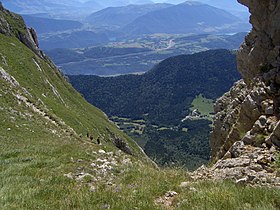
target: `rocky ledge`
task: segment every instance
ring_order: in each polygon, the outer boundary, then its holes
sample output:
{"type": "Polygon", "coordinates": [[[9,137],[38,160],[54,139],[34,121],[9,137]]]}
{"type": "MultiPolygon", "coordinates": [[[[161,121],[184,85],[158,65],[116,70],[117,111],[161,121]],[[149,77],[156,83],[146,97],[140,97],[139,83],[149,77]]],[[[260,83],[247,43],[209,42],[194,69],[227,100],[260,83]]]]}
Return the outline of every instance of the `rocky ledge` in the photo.
{"type": "Polygon", "coordinates": [[[221,160],[220,158],[212,167],[208,168],[203,166],[190,175],[195,181],[212,179],[213,180],[232,180],[239,184],[246,184],[271,187],[276,187],[280,189],[280,172],[274,169],[273,164],[275,160],[277,152],[274,146],[269,149],[264,147],[255,147],[251,145],[245,145],[243,141],[238,141],[234,143],[234,144],[221,160]]]}

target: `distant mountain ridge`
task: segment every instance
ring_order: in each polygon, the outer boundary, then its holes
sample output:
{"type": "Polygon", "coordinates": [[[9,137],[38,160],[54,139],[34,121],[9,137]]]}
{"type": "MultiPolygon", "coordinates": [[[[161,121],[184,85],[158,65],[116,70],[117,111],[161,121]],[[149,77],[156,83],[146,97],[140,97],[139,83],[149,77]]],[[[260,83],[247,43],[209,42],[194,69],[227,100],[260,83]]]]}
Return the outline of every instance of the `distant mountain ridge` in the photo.
{"type": "Polygon", "coordinates": [[[30,27],[36,28],[36,32],[39,34],[46,33],[62,31],[68,30],[72,30],[77,29],[82,27],[82,23],[78,22],[79,21],[65,20],[50,19],[48,18],[37,17],[30,15],[22,15],[26,24],[30,27]]]}
{"type": "Polygon", "coordinates": [[[227,32],[238,32],[246,30],[247,25],[242,25],[241,21],[235,16],[223,10],[213,7],[209,5],[203,4],[196,2],[186,2],[181,4],[150,12],[138,18],[131,23],[127,25],[121,29],[124,33],[132,35],[146,34],[161,33],[194,33],[196,34],[201,33],[216,33],[220,31],[227,32]]]}
{"type": "Polygon", "coordinates": [[[118,33],[128,37],[146,34],[155,34],[160,33],[179,34],[192,33],[190,34],[213,33],[230,33],[248,31],[251,27],[242,20],[227,11],[202,3],[194,1],[187,1],[178,5],[166,4],[131,5],[123,7],[110,7],[94,13],[87,17],[86,21],[94,27],[101,28],[103,27],[111,30],[115,30],[119,28],[118,33]]]}
{"type": "Polygon", "coordinates": [[[119,7],[109,7],[92,14],[86,18],[86,21],[90,23],[96,27],[105,26],[122,27],[130,23],[137,18],[148,13],[149,12],[165,8],[166,8],[173,5],[170,4],[147,4],[143,5],[131,5],[119,7]]]}
{"type": "Polygon", "coordinates": [[[66,17],[70,19],[74,18],[75,19],[79,18],[82,16],[88,15],[95,11],[96,11],[112,6],[110,7],[126,6],[130,4],[152,4],[153,2],[149,0],[101,0],[85,0],[87,1],[79,0],[73,0],[69,1],[63,0],[58,1],[52,0],[31,0],[33,1],[25,0],[1,0],[4,6],[12,11],[22,14],[27,14],[46,13],[50,19],[52,17],[60,18],[64,18],[66,17]]]}

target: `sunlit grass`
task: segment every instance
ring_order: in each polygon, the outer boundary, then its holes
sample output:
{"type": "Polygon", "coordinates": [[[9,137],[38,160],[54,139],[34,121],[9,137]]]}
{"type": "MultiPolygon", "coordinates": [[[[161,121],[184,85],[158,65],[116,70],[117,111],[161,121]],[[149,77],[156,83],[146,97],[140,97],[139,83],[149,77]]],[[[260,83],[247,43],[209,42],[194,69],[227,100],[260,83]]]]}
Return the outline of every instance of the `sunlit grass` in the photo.
{"type": "Polygon", "coordinates": [[[210,116],[210,114],[214,112],[214,108],[213,107],[214,103],[213,100],[209,99],[208,99],[204,97],[200,94],[201,95],[196,96],[192,103],[192,107],[191,110],[198,110],[201,114],[203,116],[210,116]]]}

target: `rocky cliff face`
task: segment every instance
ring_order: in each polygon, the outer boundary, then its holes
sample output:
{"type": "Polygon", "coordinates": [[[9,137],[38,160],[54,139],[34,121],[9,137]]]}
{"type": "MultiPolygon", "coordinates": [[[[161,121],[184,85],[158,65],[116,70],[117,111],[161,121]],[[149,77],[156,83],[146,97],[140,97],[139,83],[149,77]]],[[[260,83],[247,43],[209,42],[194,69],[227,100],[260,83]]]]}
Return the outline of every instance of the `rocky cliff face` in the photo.
{"type": "Polygon", "coordinates": [[[215,164],[212,168],[198,170],[195,175],[196,178],[204,176],[212,178],[222,179],[231,178],[240,181],[246,181],[254,183],[263,183],[272,182],[279,187],[280,179],[273,165],[280,148],[280,121],[279,117],[280,109],[280,27],[280,2],[276,0],[261,1],[247,0],[237,0],[248,7],[251,14],[250,21],[253,27],[251,32],[247,35],[238,53],[238,68],[244,79],[235,84],[228,93],[227,93],[216,102],[215,109],[217,113],[215,119],[213,132],[210,140],[212,160],[215,164]]]}
{"type": "Polygon", "coordinates": [[[1,3],[0,1],[0,33],[5,35],[8,36],[14,36],[17,38],[24,44],[34,52],[41,57],[44,57],[43,53],[39,50],[39,45],[37,35],[34,29],[32,28],[27,28],[22,17],[5,9],[1,3]]]}
{"type": "Polygon", "coordinates": [[[237,0],[242,4],[248,7],[251,14],[250,21],[253,27],[252,31],[248,34],[239,52],[238,59],[239,70],[242,75],[244,79],[248,83],[254,79],[258,75],[263,73],[263,71],[267,71],[274,68],[278,68],[280,64],[279,50],[280,42],[280,27],[279,23],[280,19],[280,2],[276,0],[259,1],[247,0],[237,0]]]}

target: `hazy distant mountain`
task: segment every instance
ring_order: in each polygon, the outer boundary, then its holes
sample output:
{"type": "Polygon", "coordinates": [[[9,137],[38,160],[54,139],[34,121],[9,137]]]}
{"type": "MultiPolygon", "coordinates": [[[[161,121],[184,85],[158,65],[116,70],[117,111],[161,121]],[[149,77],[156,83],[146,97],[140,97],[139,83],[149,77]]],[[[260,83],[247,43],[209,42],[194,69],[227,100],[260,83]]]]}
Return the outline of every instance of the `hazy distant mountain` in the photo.
{"type": "Polygon", "coordinates": [[[75,19],[79,18],[84,15],[87,14],[87,15],[95,11],[97,11],[103,8],[103,6],[94,0],[91,0],[87,2],[82,2],[79,0],[73,0],[69,1],[63,0],[58,1],[50,0],[11,0],[13,1],[7,0],[2,0],[3,5],[10,10],[17,13],[22,14],[31,14],[46,13],[48,17],[65,18],[70,19],[75,19]]]}
{"type": "MultiPolygon", "coordinates": [[[[246,11],[246,7],[240,4],[235,0],[197,0],[195,1],[203,3],[208,4],[215,7],[220,8],[227,10],[233,10],[246,11]]],[[[196,0],[171,0],[161,1],[159,0],[154,2],[162,2],[174,4],[178,4],[183,3],[187,1],[188,2],[193,2],[196,0]]]]}
{"type": "MultiPolygon", "coordinates": [[[[79,19],[88,15],[92,13],[108,7],[115,7],[126,6],[132,4],[136,5],[151,4],[155,3],[150,0],[70,0],[72,1],[62,0],[59,1],[53,0],[2,0],[3,5],[13,11],[17,13],[24,14],[33,14],[44,13],[48,15],[47,17],[51,17],[73,19],[79,19]]],[[[235,1],[231,0],[198,0],[201,2],[209,4],[213,6],[227,10],[240,17],[245,17],[245,20],[248,16],[248,13],[246,9],[235,1]]],[[[184,0],[170,0],[166,1],[162,0],[162,2],[173,4],[178,4],[184,2],[184,0]]],[[[154,2],[161,2],[159,0],[154,2]]]]}
{"type": "Polygon", "coordinates": [[[132,0],[131,3],[134,4],[150,4],[155,3],[153,1],[149,0],[132,0]]]}
{"type": "Polygon", "coordinates": [[[44,13],[49,15],[45,17],[51,17],[73,19],[79,19],[89,15],[94,12],[98,11],[107,7],[113,7],[126,6],[132,4],[138,4],[136,5],[145,4],[153,4],[154,2],[150,0],[69,0],[71,1],[66,0],[62,0],[58,1],[54,0],[2,0],[3,5],[10,10],[17,13],[22,14],[33,14],[44,13]]]}
{"type": "Polygon", "coordinates": [[[88,17],[86,18],[87,22],[88,22],[97,27],[107,26],[114,27],[122,27],[130,23],[136,19],[137,18],[148,13],[149,12],[154,11],[172,6],[171,4],[148,4],[146,5],[131,5],[120,7],[109,7],[100,11],[96,12],[92,14],[88,17]]]}
{"type": "Polygon", "coordinates": [[[164,1],[155,1],[157,2],[161,2],[173,4],[178,4],[186,2],[186,0],[168,0],[164,1]]]}
{"type": "Polygon", "coordinates": [[[2,0],[3,5],[8,8],[15,12],[25,14],[40,13],[53,11],[60,9],[64,10],[79,4],[81,3],[77,0],[67,1],[63,0],[59,1],[47,0],[31,0],[33,1],[25,0],[2,0]]]}
{"type": "Polygon", "coordinates": [[[46,18],[36,17],[28,15],[23,15],[23,17],[27,25],[34,28],[38,34],[54,32],[60,31],[71,30],[79,28],[82,26],[82,23],[78,22],[79,21],[65,20],[58,20],[46,18]]]}
{"type": "Polygon", "coordinates": [[[205,0],[207,4],[214,6],[218,8],[221,8],[226,10],[237,16],[243,20],[247,22],[248,22],[249,18],[249,14],[250,15],[247,8],[244,6],[240,4],[236,1],[230,0],[224,0],[220,1],[214,0],[205,0]]]}
{"type": "Polygon", "coordinates": [[[98,44],[103,44],[109,41],[109,39],[106,33],[97,33],[90,31],[85,31],[76,31],[69,33],[60,33],[45,37],[39,37],[40,47],[42,49],[47,50],[57,48],[75,48],[86,47],[98,44]]]}
{"type": "Polygon", "coordinates": [[[88,0],[91,1],[96,1],[100,3],[103,7],[103,8],[110,7],[117,7],[126,5],[130,4],[129,0],[88,0]]]}
{"type": "MultiPolygon", "coordinates": [[[[150,0],[94,0],[99,3],[105,7],[115,7],[124,6],[132,4],[153,4],[154,2],[150,0]]],[[[91,1],[93,0],[88,0],[91,1]]]]}
{"type": "Polygon", "coordinates": [[[207,33],[223,31],[224,32],[232,32],[236,30],[241,31],[246,30],[239,24],[240,20],[235,16],[223,10],[204,4],[196,2],[186,2],[184,3],[159,10],[150,12],[138,18],[123,28],[122,31],[123,32],[130,35],[149,34],[158,33],[207,33]]]}
{"type": "Polygon", "coordinates": [[[220,1],[216,0],[209,0],[204,2],[206,3],[213,6],[220,8],[228,9],[233,10],[246,11],[247,9],[246,7],[240,4],[236,1],[230,0],[224,0],[220,1]]]}
{"type": "MultiPolygon", "coordinates": [[[[202,3],[208,4],[215,7],[226,10],[227,11],[237,16],[243,20],[247,22],[248,22],[249,13],[246,7],[240,4],[235,0],[196,0],[202,3]]],[[[179,4],[185,2],[186,2],[186,0],[156,0],[154,1],[158,3],[165,2],[163,3],[179,4]]],[[[191,2],[191,0],[187,0],[190,2],[191,2]]]]}

